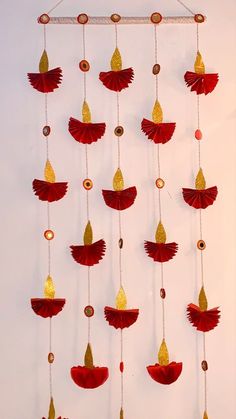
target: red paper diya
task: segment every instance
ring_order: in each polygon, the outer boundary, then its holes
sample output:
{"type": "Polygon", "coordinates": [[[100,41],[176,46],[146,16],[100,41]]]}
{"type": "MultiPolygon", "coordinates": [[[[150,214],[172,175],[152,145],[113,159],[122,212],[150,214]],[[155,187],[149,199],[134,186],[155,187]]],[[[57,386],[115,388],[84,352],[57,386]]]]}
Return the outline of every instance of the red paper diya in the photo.
{"type": "Polygon", "coordinates": [[[113,54],[111,61],[111,71],[105,72],[100,72],[99,77],[100,80],[103,84],[106,87],[110,90],[114,91],[119,92],[128,87],[130,83],[132,83],[134,75],[133,69],[132,68],[122,69],[122,60],[121,55],[118,48],[116,48],[113,54]]]}
{"type": "Polygon", "coordinates": [[[145,241],[144,246],[145,250],[149,257],[150,257],[156,262],[166,262],[170,260],[176,255],[178,248],[178,244],[174,242],[170,243],[166,243],[166,233],[163,225],[160,221],[159,223],[156,232],[156,242],[145,241]]]}
{"type": "Polygon", "coordinates": [[[206,95],[212,92],[215,88],[218,82],[219,77],[217,73],[210,74],[206,74],[205,71],[205,66],[203,62],[202,57],[199,51],[198,51],[194,67],[195,71],[195,72],[186,71],[184,78],[186,83],[188,87],[191,87],[191,91],[195,91],[197,95],[201,94],[205,94],[206,95]]]}
{"type": "Polygon", "coordinates": [[[211,187],[206,189],[206,182],[203,174],[202,169],[200,169],[196,178],[195,184],[196,188],[196,189],[182,188],[183,193],[183,197],[186,203],[196,209],[204,209],[213,204],[216,199],[218,192],[218,190],[216,186],[211,187]]]}
{"type": "Polygon", "coordinates": [[[220,318],[220,311],[218,306],[212,309],[208,310],[208,304],[206,295],[203,287],[202,286],[199,296],[199,306],[193,304],[189,304],[187,308],[187,315],[188,319],[193,326],[199,331],[203,332],[207,332],[213,329],[218,325],[220,318]]]}
{"type": "Polygon", "coordinates": [[[169,363],[169,356],[167,347],[164,339],[163,339],[158,355],[158,361],[155,365],[151,365],[147,367],[147,370],[152,379],[157,382],[161,384],[167,385],[171,384],[176,381],[179,377],[182,371],[182,362],[177,363],[173,362],[169,363]]]}
{"type": "Polygon", "coordinates": [[[153,111],[152,114],[152,121],[149,120],[144,118],[141,124],[141,128],[145,135],[156,144],[160,144],[160,143],[164,144],[169,141],[172,137],[175,130],[176,124],[177,123],[164,123],[163,120],[163,114],[162,109],[160,103],[156,101],[154,105],[153,111]]]}
{"type": "Polygon", "coordinates": [[[114,308],[106,306],[104,310],[105,317],[109,324],[117,329],[119,328],[122,329],[130,327],[131,325],[135,323],[137,319],[139,314],[139,310],[137,309],[126,309],[127,305],[127,301],[125,293],[123,287],[121,286],[116,298],[116,308],[114,308]]]}
{"type": "Polygon", "coordinates": [[[29,81],[33,88],[34,88],[40,92],[44,93],[48,93],[53,92],[57,87],[58,89],[60,82],[61,84],[62,76],[62,72],[61,68],[55,68],[51,70],[48,70],[49,66],[47,52],[44,50],[39,63],[39,73],[28,73],[28,77],[29,81]]]}
{"type": "Polygon", "coordinates": [[[46,280],[45,285],[44,292],[45,298],[32,298],[31,301],[31,306],[34,312],[38,315],[44,318],[52,317],[57,315],[63,308],[65,304],[66,300],[64,299],[54,298],[55,294],[55,290],[52,278],[49,275],[46,280]]]}
{"type": "Polygon", "coordinates": [[[113,181],[113,186],[114,190],[102,190],[103,197],[106,204],[108,206],[113,209],[120,210],[118,211],[124,210],[130,207],[134,202],[137,195],[137,191],[135,186],[124,189],[124,182],[122,173],[120,169],[121,168],[118,168],[114,176],[113,181]]]}
{"type": "Polygon", "coordinates": [[[33,184],[32,182],[34,192],[36,196],[38,196],[39,199],[43,201],[52,202],[57,201],[63,198],[67,192],[68,184],[67,182],[56,182],[56,178],[55,173],[49,160],[47,160],[45,167],[44,174],[45,180],[42,180],[34,179],[33,184]]]}

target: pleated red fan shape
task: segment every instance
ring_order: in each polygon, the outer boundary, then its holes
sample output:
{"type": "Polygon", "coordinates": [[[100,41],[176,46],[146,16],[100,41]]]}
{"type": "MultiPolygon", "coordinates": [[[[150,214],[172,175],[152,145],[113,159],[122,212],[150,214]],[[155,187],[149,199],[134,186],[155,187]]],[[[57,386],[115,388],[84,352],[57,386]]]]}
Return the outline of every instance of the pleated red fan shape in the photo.
{"type": "Polygon", "coordinates": [[[58,89],[60,82],[61,84],[62,76],[62,71],[60,67],[53,69],[46,72],[40,73],[28,73],[28,78],[32,87],[39,91],[43,93],[48,93],[53,92],[57,87],[58,89]]]}
{"type": "Polygon", "coordinates": [[[130,327],[131,325],[135,323],[137,319],[139,314],[139,309],[121,310],[106,306],[104,310],[105,317],[109,324],[117,329],[119,328],[121,329],[130,327]]]}
{"type": "Polygon", "coordinates": [[[87,389],[93,389],[98,387],[104,384],[108,378],[109,374],[108,369],[107,367],[98,367],[90,368],[83,366],[78,366],[76,367],[72,367],[71,370],[71,376],[74,382],[80,387],[87,389]]]}
{"type": "Polygon", "coordinates": [[[67,192],[68,184],[67,182],[55,182],[53,183],[42,180],[34,179],[32,184],[35,195],[41,200],[44,201],[52,202],[57,201],[63,198],[67,192]]]}
{"type": "Polygon", "coordinates": [[[134,202],[137,195],[137,191],[135,186],[127,188],[121,191],[106,190],[102,190],[103,197],[106,204],[108,206],[114,209],[119,210],[124,210],[130,207],[134,202]]]}
{"type": "Polygon", "coordinates": [[[70,246],[72,256],[77,263],[88,266],[92,266],[99,263],[99,261],[103,259],[104,255],[105,255],[106,245],[105,241],[102,239],[90,245],[81,245],[73,246],[75,245],[70,246]]]}
{"type": "Polygon", "coordinates": [[[193,326],[197,328],[198,331],[207,332],[213,329],[218,325],[220,318],[220,312],[219,307],[216,307],[212,309],[203,311],[197,306],[193,304],[189,304],[187,308],[187,315],[189,320],[193,326]]]}
{"type": "Polygon", "coordinates": [[[184,76],[185,81],[188,87],[191,87],[191,91],[195,91],[197,95],[201,94],[205,94],[206,95],[212,92],[215,88],[218,82],[219,78],[218,74],[217,73],[207,74],[200,74],[193,72],[187,71],[184,76]]]}
{"type": "Polygon", "coordinates": [[[183,197],[186,203],[191,206],[197,209],[204,209],[213,204],[216,199],[218,192],[217,188],[218,187],[214,186],[207,189],[201,190],[196,189],[184,188],[182,189],[183,193],[183,197]]]}
{"type": "Polygon", "coordinates": [[[147,370],[152,379],[157,382],[161,384],[167,385],[171,384],[176,381],[179,377],[182,371],[182,362],[177,363],[175,362],[171,362],[171,363],[165,366],[160,365],[158,364],[152,365],[147,367],[147,370]]]}
{"type": "Polygon", "coordinates": [[[148,241],[144,241],[144,246],[145,250],[149,257],[150,257],[156,262],[166,262],[173,258],[176,254],[178,249],[178,244],[174,242],[170,243],[157,243],[148,241]]]}
{"type": "Polygon", "coordinates": [[[68,129],[73,138],[77,141],[84,144],[90,144],[97,141],[99,139],[104,135],[106,127],[106,123],[84,123],[72,117],[71,117],[69,121],[68,129]]]}
{"type": "Polygon", "coordinates": [[[52,317],[57,315],[63,308],[65,304],[66,300],[64,299],[60,299],[36,298],[32,298],[31,301],[31,306],[34,312],[38,315],[44,318],[52,317]]]}
{"type": "Polygon", "coordinates": [[[164,144],[170,140],[171,139],[174,132],[175,131],[176,123],[155,123],[152,121],[145,119],[142,120],[141,127],[142,130],[148,138],[149,139],[153,141],[157,144],[161,143],[164,144]]]}
{"type": "Polygon", "coordinates": [[[104,86],[113,91],[119,92],[128,87],[130,83],[132,83],[134,75],[134,72],[132,68],[127,68],[129,69],[125,69],[117,71],[100,72],[99,77],[104,86]]]}
{"type": "MultiPolygon", "coordinates": [[[[56,419],[69,419],[67,418],[62,418],[61,416],[56,419]]],[[[46,419],[44,416],[42,419],[46,419]]]]}

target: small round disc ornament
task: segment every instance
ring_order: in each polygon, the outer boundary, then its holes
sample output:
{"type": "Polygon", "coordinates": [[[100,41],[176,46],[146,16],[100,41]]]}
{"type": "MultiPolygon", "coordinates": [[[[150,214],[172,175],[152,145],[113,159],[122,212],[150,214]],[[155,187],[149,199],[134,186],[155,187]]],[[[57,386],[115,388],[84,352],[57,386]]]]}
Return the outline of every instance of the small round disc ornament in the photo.
{"type": "Polygon", "coordinates": [[[44,136],[46,137],[50,135],[51,130],[50,126],[46,125],[44,126],[42,131],[44,136]]]}
{"type": "Polygon", "coordinates": [[[77,19],[78,23],[82,24],[86,24],[88,22],[88,18],[89,19],[87,14],[83,13],[83,14],[78,15],[77,19]]]}
{"type": "Polygon", "coordinates": [[[45,239],[49,241],[53,239],[54,237],[54,232],[51,230],[49,229],[45,231],[44,234],[45,239]]]}
{"type": "Polygon", "coordinates": [[[112,21],[112,22],[117,23],[121,20],[121,16],[120,15],[115,13],[116,14],[112,14],[110,18],[112,21]]]}
{"type": "Polygon", "coordinates": [[[50,17],[45,13],[43,14],[38,18],[38,22],[42,24],[48,24],[50,20],[50,17]]]}
{"type": "Polygon", "coordinates": [[[199,250],[204,250],[206,248],[206,244],[204,240],[200,240],[197,242],[197,246],[199,250]]]}
{"type": "Polygon", "coordinates": [[[93,186],[93,183],[91,179],[86,178],[83,182],[83,185],[84,189],[89,190],[91,190],[93,186]]]}
{"type": "Polygon", "coordinates": [[[198,23],[203,23],[205,21],[205,17],[201,14],[196,14],[194,17],[195,22],[198,23]]]}
{"type": "Polygon", "coordinates": [[[158,75],[160,72],[161,68],[160,64],[156,64],[158,63],[154,64],[153,69],[152,67],[152,72],[154,75],[158,75]]]}
{"type": "Polygon", "coordinates": [[[79,64],[79,67],[82,72],[88,72],[90,69],[90,65],[88,61],[84,59],[85,60],[81,60],[79,64]]]}
{"type": "Polygon", "coordinates": [[[161,178],[157,178],[155,183],[157,188],[160,189],[162,189],[165,185],[165,183],[163,179],[161,178]]]}
{"type": "Polygon", "coordinates": [[[159,24],[162,20],[162,15],[160,13],[156,12],[154,12],[151,16],[150,18],[152,23],[157,24],[159,24]]]}
{"type": "Polygon", "coordinates": [[[54,362],[55,358],[54,354],[51,352],[48,354],[48,362],[51,364],[54,362]]]}
{"type": "Polygon", "coordinates": [[[114,131],[114,132],[116,136],[121,137],[124,133],[124,128],[121,126],[117,126],[114,131]]]}
{"type": "Polygon", "coordinates": [[[94,314],[94,309],[91,305],[87,305],[84,309],[84,312],[85,316],[89,318],[93,316],[94,314]]]}

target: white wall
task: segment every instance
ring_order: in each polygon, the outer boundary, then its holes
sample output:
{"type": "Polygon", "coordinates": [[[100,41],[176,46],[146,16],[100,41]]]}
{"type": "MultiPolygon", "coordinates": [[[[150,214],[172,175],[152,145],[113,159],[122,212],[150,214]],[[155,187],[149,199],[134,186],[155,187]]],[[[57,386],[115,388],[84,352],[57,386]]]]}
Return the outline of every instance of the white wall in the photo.
{"type": "MultiPolygon", "coordinates": [[[[176,383],[168,387],[161,386],[150,379],[145,369],[146,365],[155,362],[161,337],[160,305],[159,294],[160,283],[152,263],[143,250],[143,239],[152,239],[156,225],[153,203],[153,183],[154,169],[153,148],[140,131],[140,119],[149,115],[154,98],[154,86],[150,71],[153,63],[152,27],[121,27],[119,31],[120,48],[125,64],[135,68],[135,80],[131,88],[121,95],[121,118],[126,133],[122,141],[122,167],[127,185],[137,185],[138,195],[135,205],[123,214],[125,247],[124,281],[130,307],[140,307],[139,321],[125,333],[125,417],[139,419],[202,419],[203,377],[200,367],[202,356],[202,340],[186,319],[186,304],[196,301],[199,285],[199,266],[195,246],[198,229],[197,214],[182,202],[181,186],[192,186],[197,167],[197,146],[192,134],[196,125],[195,98],[184,85],[183,73],[192,67],[195,50],[195,32],[193,26],[161,26],[159,50],[162,70],[160,81],[160,98],[167,120],[176,120],[177,126],[175,138],[161,149],[162,167],[167,186],[163,195],[164,221],[169,238],[179,243],[179,254],[166,266],[167,312],[167,339],[171,358],[184,363],[183,373],[176,383]]],[[[81,187],[84,172],[84,147],[73,141],[67,131],[68,116],[79,116],[82,98],[82,77],[77,67],[81,56],[81,27],[52,27],[48,27],[48,51],[52,66],[60,65],[64,72],[63,84],[57,92],[49,97],[49,114],[53,132],[50,141],[51,161],[60,180],[68,180],[70,188],[66,198],[52,206],[52,219],[56,234],[53,246],[53,274],[58,296],[67,298],[66,308],[53,322],[53,343],[56,360],[54,366],[54,394],[57,414],[72,419],[116,419],[119,411],[119,334],[104,321],[103,306],[113,304],[118,286],[117,213],[105,206],[101,194],[101,188],[109,188],[116,165],[116,143],[112,134],[115,123],[115,95],[103,88],[98,79],[99,70],[106,70],[114,47],[114,37],[111,27],[89,27],[87,31],[87,50],[92,69],[88,79],[88,98],[95,121],[106,120],[108,125],[106,137],[90,149],[91,173],[95,186],[91,194],[92,220],[96,239],[103,237],[107,243],[106,257],[92,272],[92,298],[96,313],[92,325],[92,337],[95,361],[99,365],[108,365],[111,379],[102,387],[93,391],[84,391],[76,387],[70,378],[70,367],[82,362],[87,332],[83,309],[87,301],[86,268],[75,265],[68,249],[69,245],[80,242],[85,224],[85,194],[81,187]]],[[[51,7],[52,1],[31,1],[9,2],[5,0],[1,8],[1,163],[1,321],[1,417],[5,419],[36,419],[48,413],[48,322],[36,316],[30,308],[30,298],[42,295],[43,282],[47,273],[47,252],[42,233],[46,225],[46,207],[32,194],[31,183],[34,177],[41,178],[45,160],[45,143],[40,134],[43,123],[43,96],[32,89],[27,81],[26,72],[36,70],[43,46],[42,29],[36,22],[36,17],[51,7]]],[[[191,8],[208,16],[208,23],[201,28],[201,49],[207,68],[220,73],[220,81],[214,93],[202,99],[203,167],[209,186],[218,184],[219,194],[216,204],[204,212],[206,289],[210,306],[221,305],[222,315],[220,326],[207,335],[207,356],[209,363],[209,419],[236,418],[235,393],[236,382],[235,363],[235,250],[235,147],[235,67],[235,1],[188,1],[191,8]]],[[[76,1],[68,0],[62,4],[55,15],[76,15],[81,11],[96,15],[109,15],[113,12],[130,15],[147,15],[157,9],[163,14],[177,14],[185,13],[176,1],[163,1],[76,1]]]]}

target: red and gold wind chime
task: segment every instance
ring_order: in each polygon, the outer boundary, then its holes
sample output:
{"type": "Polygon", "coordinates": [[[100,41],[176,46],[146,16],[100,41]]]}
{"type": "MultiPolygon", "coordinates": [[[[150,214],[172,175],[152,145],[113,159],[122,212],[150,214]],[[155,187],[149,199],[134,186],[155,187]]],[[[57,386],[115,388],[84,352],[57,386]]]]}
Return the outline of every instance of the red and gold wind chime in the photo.
{"type": "Polygon", "coordinates": [[[121,211],[126,210],[134,203],[137,193],[135,186],[125,188],[123,175],[121,169],[121,146],[120,142],[125,130],[120,123],[120,92],[129,86],[133,79],[134,73],[132,68],[123,69],[121,55],[118,46],[118,30],[117,26],[121,18],[118,14],[112,14],[111,19],[114,24],[116,45],[111,60],[111,71],[101,72],[99,77],[104,86],[110,90],[116,92],[117,106],[117,125],[113,131],[117,140],[117,169],[113,178],[113,190],[102,190],[104,200],[107,206],[118,211],[118,237],[119,259],[119,289],[116,298],[116,307],[106,306],[104,309],[105,317],[109,324],[115,328],[120,330],[120,362],[119,369],[120,369],[121,385],[120,419],[124,419],[124,369],[123,346],[123,329],[129,327],[136,322],[139,314],[139,309],[127,309],[127,299],[124,288],[123,273],[123,256],[124,242],[122,226],[121,211]]]}
{"type": "Polygon", "coordinates": [[[163,19],[160,13],[154,12],[150,18],[154,28],[154,56],[155,60],[152,71],[155,81],[155,100],[152,115],[152,120],[143,119],[141,125],[142,130],[149,140],[154,142],[157,154],[157,177],[155,183],[157,190],[157,209],[159,215],[155,237],[155,242],[145,241],[144,247],[147,254],[155,262],[159,263],[159,276],[161,284],[160,293],[162,308],[162,338],[158,353],[158,362],[153,365],[148,365],[147,370],[152,379],[161,384],[167,385],[176,381],[182,372],[182,362],[170,362],[166,339],[165,304],[165,300],[167,296],[165,286],[164,263],[170,261],[176,254],[179,246],[174,242],[166,243],[167,238],[163,222],[162,199],[162,192],[165,185],[165,180],[161,177],[160,150],[160,144],[164,144],[171,140],[174,133],[176,124],[173,122],[163,122],[163,113],[161,105],[159,101],[159,76],[161,67],[158,61],[158,45],[157,38],[158,26],[163,19]]]}
{"type": "Polygon", "coordinates": [[[48,116],[48,94],[54,91],[60,85],[62,78],[62,71],[59,67],[49,70],[49,63],[47,49],[46,25],[49,21],[49,16],[45,14],[39,17],[40,24],[43,24],[44,48],[39,64],[39,73],[28,73],[28,78],[33,88],[44,94],[45,124],[42,130],[43,137],[46,142],[46,161],[44,171],[44,180],[38,179],[34,179],[32,184],[35,195],[42,201],[47,202],[47,228],[44,232],[44,237],[47,242],[48,252],[48,271],[46,277],[44,288],[44,298],[31,298],[31,304],[32,308],[36,314],[44,318],[49,318],[49,351],[48,355],[49,371],[49,389],[50,397],[48,419],[56,419],[56,414],[53,397],[53,390],[52,367],[55,358],[52,349],[52,317],[57,315],[63,308],[65,304],[65,299],[59,298],[55,298],[55,288],[51,270],[51,247],[55,234],[51,226],[51,204],[63,198],[67,191],[67,182],[57,182],[55,172],[50,161],[49,148],[51,129],[48,116]]]}
{"type": "Polygon", "coordinates": [[[212,309],[208,309],[208,303],[205,289],[206,283],[204,273],[204,262],[203,253],[206,248],[206,244],[203,238],[203,233],[202,210],[213,204],[217,196],[218,191],[216,186],[207,188],[205,179],[202,168],[201,155],[201,143],[203,136],[200,124],[200,95],[203,94],[207,95],[213,91],[218,81],[218,74],[209,74],[205,72],[205,66],[199,48],[199,24],[206,20],[202,14],[195,15],[196,26],[197,52],[194,67],[194,71],[187,71],[184,76],[187,86],[191,88],[191,91],[197,93],[197,128],[195,131],[195,138],[198,144],[198,172],[196,176],[195,185],[195,189],[183,188],[183,197],[186,203],[192,207],[198,210],[199,216],[199,235],[196,247],[200,253],[200,289],[198,301],[198,305],[192,304],[188,304],[187,311],[188,318],[191,323],[198,331],[202,332],[203,338],[203,358],[201,365],[204,375],[204,408],[203,419],[208,419],[208,400],[207,380],[208,362],[206,358],[206,340],[205,333],[215,328],[218,324],[220,316],[220,312],[218,306],[212,309]]]}
{"type": "Polygon", "coordinates": [[[87,304],[84,309],[84,314],[87,318],[88,322],[88,340],[84,358],[84,365],[75,366],[71,368],[71,376],[74,382],[80,387],[87,389],[93,389],[98,387],[105,383],[109,375],[107,367],[95,367],[93,357],[91,339],[91,320],[94,315],[94,308],[91,304],[91,267],[99,263],[105,255],[106,245],[103,239],[94,242],[93,237],[93,232],[90,215],[90,205],[89,196],[93,187],[93,182],[89,176],[89,145],[99,140],[105,133],[106,126],[105,123],[93,123],[90,108],[87,101],[87,74],[90,69],[90,65],[86,58],[86,41],[85,34],[88,17],[85,13],[78,16],[78,22],[82,27],[83,58],[78,65],[83,75],[83,84],[84,94],[82,106],[82,119],[81,121],[72,117],[70,118],[68,128],[69,132],[74,139],[84,147],[85,151],[85,158],[86,176],[82,185],[85,191],[86,211],[86,215],[87,219],[83,239],[83,244],[70,246],[73,259],[79,264],[87,267],[87,281],[88,297],[87,304]]]}

